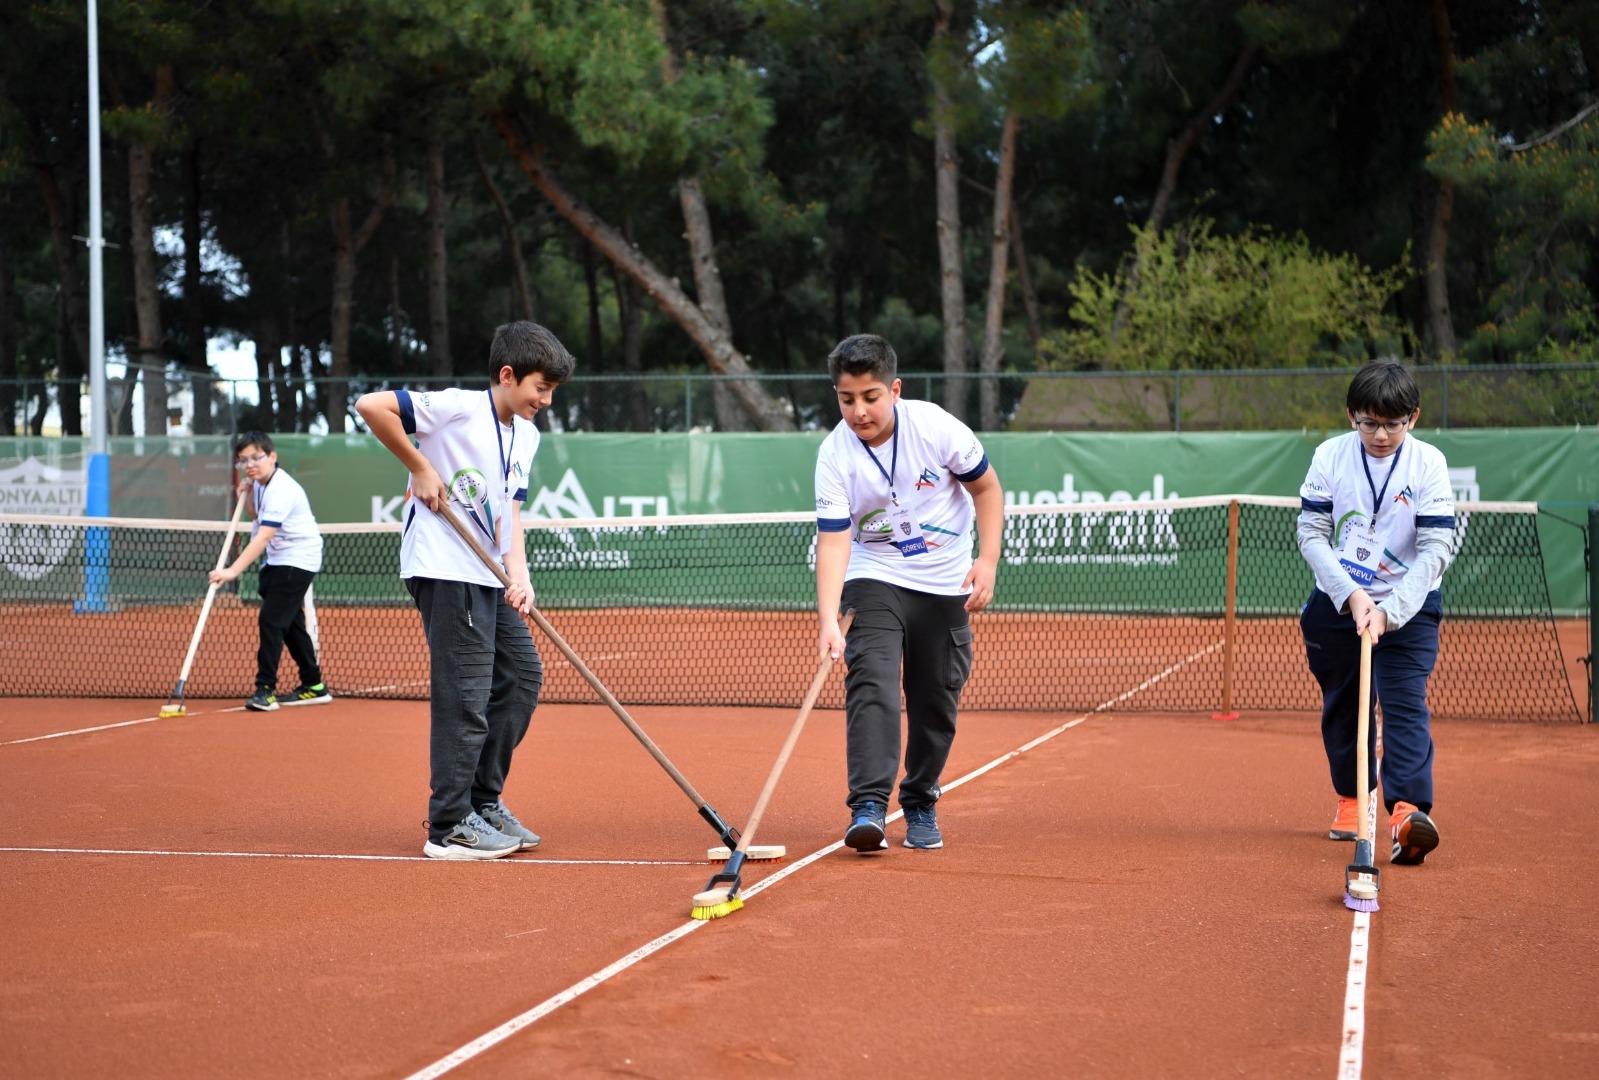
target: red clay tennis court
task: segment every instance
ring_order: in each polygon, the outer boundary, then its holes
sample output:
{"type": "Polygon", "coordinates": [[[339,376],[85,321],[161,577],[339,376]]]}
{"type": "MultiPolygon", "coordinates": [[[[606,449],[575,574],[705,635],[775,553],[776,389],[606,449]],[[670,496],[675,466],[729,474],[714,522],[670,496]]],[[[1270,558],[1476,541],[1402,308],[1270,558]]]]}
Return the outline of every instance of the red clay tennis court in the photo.
{"type": "MultiPolygon", "coordinates": [[[[834,846],[844,824],[841,714],[814,713],[761,827],[761,841],[786,844],[786,861],[749,866],[744,910],[708,923],[688,919],[691,898],[715,867],[701,861],[715,834],[614,716],[602,706],[541,706],[506,798],[546,839],[538,851],[493,864],[434,863],[419,857],[426,792],[426,704],[362,699],[256,715],[226,702],[193,702],[188,717],[154,720],[160,701],[9,699],[0,727],[5,1065],[5,1076],[842,1076],[1592,1076],[1599,1072],[1599,987],[1592,916],[1599,898],[1599,747],[1592,726],[1457,721],[1437,725],[1440,849],[1423,867],[1385,871],[1379,913],[1371,916],[1357,1060],[1351,1073],[1346,1035],[1354,915],[1340,904],[1348,846],[1323,839],[1331,808],[1314,715],[1253,713],[1229,723],[1196,714],[967,712],[946,777],[944,851],[914,852],[898,846],[865,858],[834,846]]],[[[745,817],[795,716],[792,710],[639,708],[632,713],[712,804],[734,822],[745,817]]]]}

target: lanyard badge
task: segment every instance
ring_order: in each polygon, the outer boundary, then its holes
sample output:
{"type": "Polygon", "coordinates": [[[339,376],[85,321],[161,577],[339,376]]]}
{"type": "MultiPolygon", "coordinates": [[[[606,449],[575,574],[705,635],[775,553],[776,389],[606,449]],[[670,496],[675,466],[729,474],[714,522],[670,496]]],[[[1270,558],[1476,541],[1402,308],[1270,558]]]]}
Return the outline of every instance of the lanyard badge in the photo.
{"type": "Polygon", "coordinates": [[[900,427],[898,423],[897,404],[894,408],[895,424],[891,442],[891,465],[886,471],[865,440],[861,439],[861,444],[889,485],[890,505],[884,509],[890,525],[890,540],[905,558],[925,553],[929,550],[912,505],[902,504],[895,489],[894,474],[897,469],[897,443],[900,427]]]}

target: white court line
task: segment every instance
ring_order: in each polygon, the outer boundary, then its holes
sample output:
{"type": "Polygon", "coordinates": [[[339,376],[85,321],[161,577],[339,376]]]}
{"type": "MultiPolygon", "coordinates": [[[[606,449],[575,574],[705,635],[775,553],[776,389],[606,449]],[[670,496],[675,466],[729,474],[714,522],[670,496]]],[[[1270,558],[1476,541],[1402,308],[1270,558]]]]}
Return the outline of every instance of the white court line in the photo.
{"type": "MultiPolygon", "coordinates": [[[[165,719],[180,719],[246,711],[244,705],[217,709],[185,713],[170,717],[158,715],[108,724],[0,742],[0,746],[17,745],[141,725],[165,719]]],[[[426,684],[419,682],[408,682],[368,687],[346,692],[335,700],[347,698],[361,698],[366,695],[399,689],[406,689],[426,684]]],[[[306,707],[297,705],[290,708],[306,707]]]]}
{"type": "MultiPolygon", "coordinates": [[[[425,856],[217,851],[142,850],[134,849],[90,849],[0,846],[0,852],[100,855],[244,858],[364,861],[406,861],[432,863],[455,860],[435,860],[425,856]]],[[[532,857],[526,859],[504,858],[488,860],[498,864],[530,866],[692,866],[701,864],[687,860],[573,860],[532,857]]]]}
{"type": "MultiPolygon", "coordinates": [[[[607,980],[705,925],[701,920],[692,920],[631,952],[537,1005],[466,1044],[410,1076],[405,1080],[434,1080],[477,1056],[607,980]]],[[[942,787],[942,791],[947,792],[983,775],[997,767],[1081,724],[1093,716],[1156,684],[1182,668],[1220,648],[1222,643],[1218,642],[1168,667],[1156,675],[1071,721],[1063,724],[942,787]]],[[[843,847],[842,841],[835,841],[741,891],[741,896],[751,897],[843,847]]],[[[885,819],[891,822],[903,816],[903,811],[896,811],[885,819]]]]}
{"type": "Polygon", "coordinates": [[[79,729],[58,732],[42,735],[0,742],[0,746],[15,745],[43,741],[75,735],[85,734],[144,724],[164,719],[178,719],[223,713],[244,711],[243,705],[223,709],[192,713],[187,712],[179,716],[170,717],[154,716],[79,729]]]}
{"type": "Polygon", "coordinates": [[[1341,1054],[1338,1075],[1339,1080],[1360,1080],[1362,1072],[1365,1013],[1364,1007],[1368,968],[1369,933],[1371,913],[1357,910],[1354,914],[1346,987],[1341,1054]]]}

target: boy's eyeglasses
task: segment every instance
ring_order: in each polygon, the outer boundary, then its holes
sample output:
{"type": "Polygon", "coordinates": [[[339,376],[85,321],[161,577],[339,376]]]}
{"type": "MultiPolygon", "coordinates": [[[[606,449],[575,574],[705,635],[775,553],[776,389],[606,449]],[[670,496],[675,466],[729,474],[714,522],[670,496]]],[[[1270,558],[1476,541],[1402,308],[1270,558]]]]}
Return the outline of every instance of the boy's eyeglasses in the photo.
{"type": "Polygon", "coordinates": [[[1379,421],[1371,419],[1358,419],[1354,422],[1361,432],[1368,434],[1374,434],[1379,428],[1390,434],[1397,434],[1406,429],[1409,423],[1409,419],[1379,421]]]}
{"type": "Polygon", "coordinates": [[[268,455],[264,454],[259,454],[254,456],[242,456],[237,459],[239,464],[247,467],[258,464],[267,460],[268,455]]]}

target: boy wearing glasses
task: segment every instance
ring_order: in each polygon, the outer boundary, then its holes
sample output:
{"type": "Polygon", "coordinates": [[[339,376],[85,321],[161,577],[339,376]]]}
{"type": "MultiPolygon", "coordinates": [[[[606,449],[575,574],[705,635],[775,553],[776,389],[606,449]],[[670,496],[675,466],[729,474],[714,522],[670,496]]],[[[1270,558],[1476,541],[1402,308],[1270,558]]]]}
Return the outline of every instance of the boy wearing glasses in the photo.
{"type": "Polygon", "coordinates": [[[1317,581],[1300,619],[1309,665],[1323,692],[1322,735],[1339,807],[1328,838],[1354,841],[1360,797],[1375,798],[1375,792],[1356,792],[1357,751],[1367,753],[1372,786],[1378,782],[1375,724],[1366,748],[1356,748],[1361,632],[1373,638],[1372,680],[1383,718],[1381,782],[1392,841],[1391,862],[1402,865],[1419,865],[1440,841],[1433,818],[1432,746],[1425,690],[1436,661],[1442,612],[1439,584],[1456,551],[1454,498],[1444,454],[1410,433],[1419,415],[1419,391],[1411,373],[1397,362],[1381,358],[1359,369],[1348,387],[1346,405],[1352,431],[1324,442],[1317,450],[1302,489],[1296,540],[1317,581]]]}
{"type": "Polygon", "coordinates": [[[235,580],[265,552],[266,559],[258,577],[261,600],[255,691],[244,703],[248,709],[273,712],[281,705],[323,704],[333,700],[323,678],[303,610],[304,600],[322,563],[323,541],[303,487],[279,466],[273,442],[268,434],[257,431],[241,434],[235,441],[235,459],[242,472],[237,494],[241,500],[250,494],[252,510],[251,539],[231,566],[210,572],[208,580],[219,585],[235,580]],[[285,644],[299,669],[299,687],[280,702],[276,692],[279,662],[285,644]]]}

